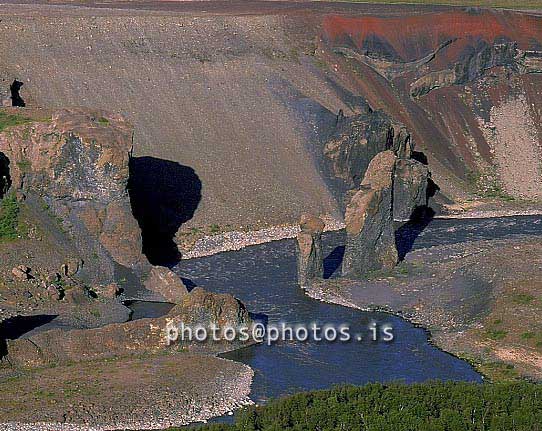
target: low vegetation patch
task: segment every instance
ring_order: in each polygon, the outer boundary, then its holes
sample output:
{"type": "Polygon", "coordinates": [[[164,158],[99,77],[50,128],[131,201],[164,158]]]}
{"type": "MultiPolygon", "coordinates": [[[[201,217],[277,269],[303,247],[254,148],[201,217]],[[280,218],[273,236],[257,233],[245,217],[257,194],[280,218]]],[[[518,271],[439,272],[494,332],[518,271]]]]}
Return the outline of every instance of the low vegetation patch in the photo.
{"type": "Polygon", "coordinates": [[[20,125],[30,123],[32,120],[28,118],[21,115],[13,114],[8,113],[0,110],[0,132],[4,131],[6,128],[20,125]]]}
{"type": "Polygon", "coordinates": [[[274,401],[263,407],[251,407],[241,412],[233,425],[222,424],[210,425],[197,429],[204,430],[222,431],[289,430],[294,431],[311,430],[330,431],[334,430],[357,431],[486,431],[531,431],[542,430],[542,386],[528,382],[489,384],[446,382],[433,382],[424,384],[407,385],[401,384],[369,384],[363,387],[345,386],[327,390],[303,393],[274,401]]]}
{"type": "Polygon", "coordinates": [[[0,201],[0,242],[16,240],[20,235],[20,226],[19,219],[20,209],[19,204],[14,194],[9,194],[0,201]]]}
{"type": "Polygon", "coordinates": [[[494,382],[518,382],[524,380],[514,365],[509,363],[505,363],[501,361],[490,361],[488,362],[484,362],[476,365],[476,369],[485,376],[494,382]]]}
{"type": "Polygon", "coordinates": [[[467,173],[467,181],[471,187],[479,197],[487,199],[493,199],[505,201],[515,201],[514,197],[508,194],[504,189],[494,169],[485,173],[472,171],[467,173]]]}

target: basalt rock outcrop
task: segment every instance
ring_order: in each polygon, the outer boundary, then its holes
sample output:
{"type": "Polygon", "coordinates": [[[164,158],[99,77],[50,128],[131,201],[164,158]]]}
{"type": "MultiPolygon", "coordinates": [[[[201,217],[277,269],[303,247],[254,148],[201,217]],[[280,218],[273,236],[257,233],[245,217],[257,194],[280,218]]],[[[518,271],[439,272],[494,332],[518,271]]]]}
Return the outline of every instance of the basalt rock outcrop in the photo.
{"type": "Polygon", "coordinates": [[[337,124],[335,133],[327,142],[324,152],[332,166],[332,171],[336,178],[343,180],[350,196],[359,187],[371,161],[376,155],[384,151],[392,151],[397,157],[398,161],[394,171],[395,178],[393,184],[393,214],[395,220],[408,220],[417,207],[426,206],[428,201],[427,190],[428,180],[430,176],[428,167],[412,157],[415,145],[407,128],[401,124],[393,121],[384,113],[380,111],[374,111],[365,103],[366,112],[346,117],[341,113],[337,118],[337,124]]]}
{"type": "Polygon", "coordinates": [[[428,167],[415,159],[398,158],[395,165],[395,170],[393,186],[393,218],[397,221],[404,221],[409,220],[417,208],[424,207],[428,205],[428,188],[430,176],[428,167]]]}
{"type": "Polygon", "coordinates": [[[141,253],[141,233],[132,213],[126,189],[129,173],[128,167],[132,140],[132,127],[119,115],[98,111],[78,109],[50,111],[26,110],[7,110],[18,118],[22,124],[6,129],[0,136],[0,151],[9,162],[10,189],[16,192],[21,200],[26,198],[42,206],[41,211],[61,223],[62,229],[68,233],[87,263],[91,261],[101,268],[89,275],[93,282],[107,282],[113,280],[116,263],[134,270],[145,267],[145,260],[141,253]]]}
{"type": "Polygon", "coordinates": [[[326,143],[324,153],[330,164],[334,176],[343,180],[347,188],[354,188],[359,186],[370,162],[378,153],[388,150],[392,150],[400,157],[410,157],[413,147],[413,143],[407,129],[402,125],[391,120],[389,116],[381,111],[374,111],[366,104],[362,113],[346,117],[340,113],[337,118],[337,123],[334,131],[326,143]]]}
{"type": "Polygon", "coordinates": [[[112,324],[95,329],[63,331],[55,329],[28,337],[7,342],[7,361],[15,367],[36,367],[89,360],[148,354],[157,354],[181,349],[215,353],[230,350],[253,342],[252,337],[244,341],[237,338],[231,342],[220,336],[222,340],[214,342],[210,335],[207,342],[178,338],[172,341],[172,337],[168,337],[168,328],[179,328],[181,323],[194,328],[198,326],[210,328],[215,324],[221,331],[227,327],[250,327],[252,322],[248,312],[242,303],[230,295],[210,293],[201,288],[196,288],[184,297],[165,317],[141,319],[124,323],[112,324]]]}
{"type": "MultiPolygon", "coordinates": [[[[542,51],[529,50],[525,51],[518,49],[517,42],[513,41],[502,41],[491,43],[480,39],[474,44],[467,47],[453,64],[449,68],[429,72],[420,76],[410,85],[410,93],[412,97],[420,97],[435,89],[447,86],[466,84],[484,76],[491,69],[497,67],[503,67],[512,73],[518,74],[537,73],[542,72],[542,51]]],[[[423,70],[423,66],[434,60],[438,53],[456,42],[458,38],[452,38],[439,46],[435,51],[420,59],[408,62],[404,62],[397,58],[393,61],[388,55],[373,53],[369,55],[357,52],[347,47],[334,47],[334,52],[366,64],[388,80],[392,81],[408,73],[415,73],[423,70]]]]}
{"type": "Polygon", "coordinates": [[[430,72],[422,76],[411,84],[410,93],[413,97],[420,97],[435,89],[453,85],[464,85],[482,77],[491,69],[497,67],[502,67],[509,72],[515,74],[542,73],[542,51],[523,51],[517,48],[517,42],[496,42],[492,44],[485,41],[481,41],[463,52],[459,60],[448,69],[430,72]]]}
{"type": "MultiPolygon", "coordinates": [[[[138,26],[129,25],[128,11],[109,9],[99,18],[89,15],[84,9],[55,5],[62,17],[52,23],[48,7],[6,9],[1,22],[5,30],[0,38],[0,48],[6,54],[0,66],[1,83],[0,96],[9,97],[9,86],[15,78],[24,83],[20,93],[29,106],[87,106],[125,113],[135,128],[135,155],[173,161],[193,169],[205,187],[193,218],[184,225],[187,230],[215,224],[250,227],[263,220],[275,220],[277,224],[295,222],[303,212],[332,215],[342,210],[329,186],[321,181],[313,156],[314,142],[325,142],[333,125],[333,114],[341,110],[349,117],[358,109],[352,106],[352,97],[364,97],[371,106],[405,125],[419,148],[428,156],[435,181],[449,200],[469,198],[469,172],[478,173],[483,162],[493,165],[493,153],[477,119],[482,118],[488,124],[490,111],[520,94],[525,97],[527,112],[520,117],[533,119],[535,141],[541,136],[540,107],[541,73],[523,73],[521,69],[537,70],[542,43],[542,16],[533,12],[452,7],[355,4],[300,4],[284,9],[281,4],[239,4],[239,9],[251,8],[240,17],[210,11],[170,1],[167,8],[190,8],[181,14],[172,11],[168,20],[157,20],[153,13],[138,15],[138,26]],[[473,79],[466,84],[437,84],[460,63],[457,76],[473,79]],[[217,93],[222,100],[239,100],[236,110],[228,104],[217,103],[217,93]],[[25,50],[11,49],[15,33],[25,50]],[[345,47],[368,61],[337,52],[345,47]],[[86,26],[88,38],[80,38],[80,26],[86,26]],[[31,20],[34,31],[26,31],[25,21],[31,20]],[[427,75],[427,83],[410,85],[427,75]],[[54,46],[44,46],[43,40],[54,40],[54,46]],[[512,67],[499,65],[513,60],[512,67]],[[431,73],[443,75],[433,80],[431,73]]],[[[362,181],[361,169],[342,170],[344,176],[362,181]]],[[[162,9],[161,2],[148,2],[148,9],[162,9]]],[[[519,147],[510,145],[510,153],[527,154],[519,147]]]]}
{"type": "Polygon", "coordinates": [[[539,201],[541,195],[540,116],[540,97],[542,62],[542,18],[537,14],[486,9],[456,9],[431,10],[399,16],[327,16],[324,21],[324,47],[328,49],[339,70],[352,71],[364,79],[356,79],[362,95],[371,106],[380,109],[407,126],[418,146],[426,155],[436,182],[440,188],[437,198],[443,203],[450,202],[442,196],[459,201],[479,197],[495,199],[512,197],[539,201]]]}
{"type": "Polygon", "coordinates": [[[391,269],[398,263],[398,254],[395,243],[393,219],[393,187],[397,157],[389,150],[377,154],[370,163],[359,190],[352,198],[346,210],[345,217],[347,237],[342,267],[342,276],[354,278],[364,277],[374,271],[391,269]]]}
{"type": "Polygon", "coordinates": [[[323,221],[319,218],[314,216],[305,214],[301,217],[300,226],[301,230],[297,236],[297,274],[298,283],[301,287],[305,287],[309,285],[312,279],[323,277],[324,271],[323,262],[322,235],[325,225],[323,221]]]}

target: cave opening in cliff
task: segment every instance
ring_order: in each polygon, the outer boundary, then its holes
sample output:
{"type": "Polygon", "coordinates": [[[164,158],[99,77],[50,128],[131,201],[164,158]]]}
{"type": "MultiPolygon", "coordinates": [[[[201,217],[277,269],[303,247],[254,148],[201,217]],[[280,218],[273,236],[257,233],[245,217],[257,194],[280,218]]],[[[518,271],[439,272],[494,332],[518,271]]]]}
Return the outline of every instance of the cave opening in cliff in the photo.
{"type": "Polygon", "coordinates": [[[6,157],[4,153],[0,152],[0,199],[2,199],[8,191],[11,186],[10,167],[9,169],[10,162],[8,158],[6,157]]]}
{"type": "Polygon", "coordinates": [[[138,222],[142,232],[143,252],[152,265],[174,266],[181,258],[175,239],[180,226],[192,218],[201,200],[202,183],[193,169],[172,161],[151,157],[131,157],[130,162],[130,174],[128,186],[133,215],[138,222]]]}
{"type": "Polygon", "coordinates": [[[24,83],[15,79],[11,85],[10,84],[10,89],[12,104],[12,106],[17,107],[24,107],[27,105],[20,94],[20,91],[24,83]]]}

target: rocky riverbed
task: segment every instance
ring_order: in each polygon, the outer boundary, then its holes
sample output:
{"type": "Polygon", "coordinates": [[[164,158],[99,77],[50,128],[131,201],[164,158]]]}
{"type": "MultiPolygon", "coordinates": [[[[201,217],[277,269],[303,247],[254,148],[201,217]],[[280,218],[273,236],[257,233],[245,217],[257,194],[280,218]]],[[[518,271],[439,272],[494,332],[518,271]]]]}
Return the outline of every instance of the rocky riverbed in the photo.
{"type": "MultiPolygon", "coordinates": [[[[284,239],[293,238],[298,234],[300,229],[298,225],[284,225],[254,230],[242,231],[235,230],[213,235],[204,236],[196,240],[190,248],[182,252],[182,259],[189,259],[207,256],[222,252],[239,250],[246,247],[284,239]]],[[[326,217],[326,226],[325,231],[336,231],[344,228],[344,221],[326,217]]]]}

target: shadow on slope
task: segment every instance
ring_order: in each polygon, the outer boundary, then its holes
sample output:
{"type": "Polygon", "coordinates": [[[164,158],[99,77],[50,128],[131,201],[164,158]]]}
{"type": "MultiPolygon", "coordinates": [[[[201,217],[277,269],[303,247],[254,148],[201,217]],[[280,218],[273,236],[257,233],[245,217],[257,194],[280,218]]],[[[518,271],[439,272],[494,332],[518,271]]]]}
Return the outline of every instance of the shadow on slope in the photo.
{"type": "Polygon", "coordinates": [[[345,250],[345,246],[341,245],[336,247],[329,255],[325,257],[323,262],[324,268],[324,273],[323,278],[328,279],[332,277],[335,273],[341,266],[345,250]]]}
{"type": "Polygon", "coordinates": [[[410,220],[397,229],[395,233],[395,240],[400,262],[404,260],[405,256],[412,250],[415,240],[429,224],[433,219],[435,214],[434,210],[428,207],[418,207],[412,215],[410,220]]]}
{"type": "Polygon", "coordinates": [[[56,315],[36,315],[32,316],[16,316],[5,320],[0,323],[0,358],[4,358],[8,354],[7,345],[7,340],[12,340],[17,339],[29,332],[43,325],[46,325],[57,317],[56,315]]]}
{"type": "Polygon", "coordinates": [[[142,229],[143,252],[152,265],[172,266],[179,262],[180,255],[174,239],[180,226],[192,218],[201,200],[202,183],[193,169],[175,162],[151,157],[133,157],[130,161],[130,177],[128,187],[133,214],[142,229]]]}

